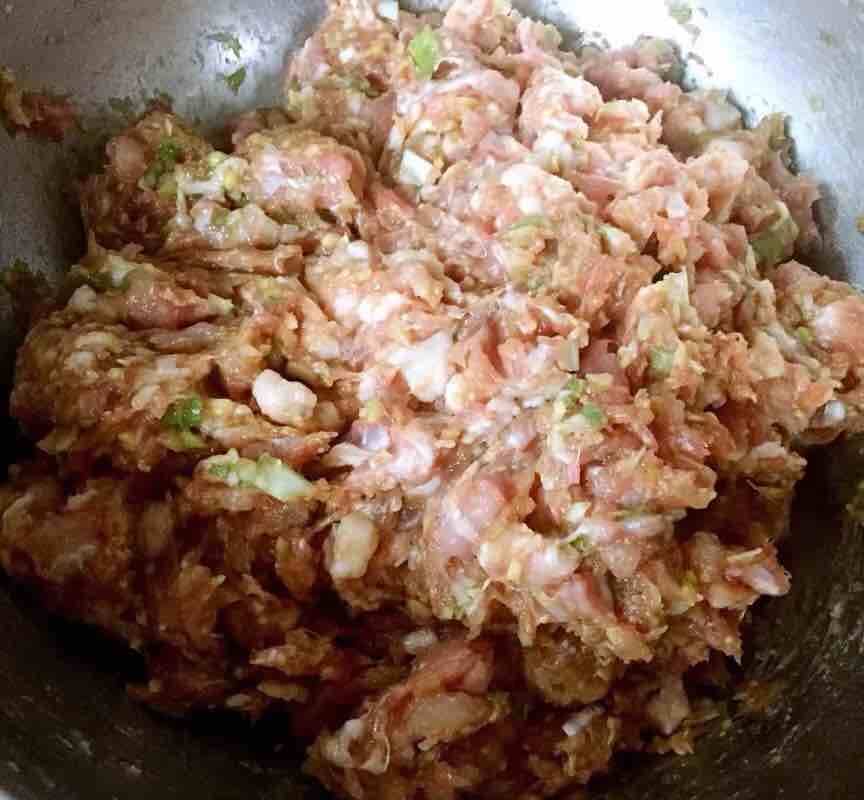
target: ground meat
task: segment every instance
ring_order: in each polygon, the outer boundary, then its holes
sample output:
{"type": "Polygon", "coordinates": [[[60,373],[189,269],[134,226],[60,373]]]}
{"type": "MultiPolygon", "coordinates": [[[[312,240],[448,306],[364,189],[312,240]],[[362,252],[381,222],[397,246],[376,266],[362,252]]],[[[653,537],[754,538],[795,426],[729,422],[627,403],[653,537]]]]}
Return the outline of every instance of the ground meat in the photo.
{"type": "Polygon", "coordinates": [[[22,90],[18,87],[15,74],[7,67],[0,66],[0,122],[4,123],[11,133],[21,132],[30,136],[47,138],[58,142],[79,128],[75,107],[69,99],[52,95],[48,93],[22,90]]]}
{"type": "MultiPolygon", "coordinates": [[[[446,13],[416,16],[387,1],[333,0],[329,14],[288,68],[285,107],[253,110],[231,124],[231,152],[219,152],[176,115],[155,108],[107,144],[105,169],[80,187],[89,251],[70,271],[67,292],[33,310],[19,355],[11,408],[39,451],[0,488],[0,565],[37,588],[54,610],[106,629],[142,653],[150,673],[132,695],[168,715],[221,707],[256,717],[268,709],[287,714],[286,736],[309,746],[308,770],[338,794],[349,798],[541,798],[579,790],[621,750],[690,752],[701,701],[690,670],[742,654],[740,619],[755,601],[790,589],[775,546],[806,462],[796,448],[864,429],[864,298],[790,258],[814,236],[815,186],[790,172],[780,117],[748,130],[722,92],[684,92],[670,81],[678,66],[671,48],[651,38],[619,51],[562,52],[558,33],[496,2],[457,0],[446,13]]],[[[51,108],[6,82],[3,104],[14,124],[53,125],[51,108]]]]}

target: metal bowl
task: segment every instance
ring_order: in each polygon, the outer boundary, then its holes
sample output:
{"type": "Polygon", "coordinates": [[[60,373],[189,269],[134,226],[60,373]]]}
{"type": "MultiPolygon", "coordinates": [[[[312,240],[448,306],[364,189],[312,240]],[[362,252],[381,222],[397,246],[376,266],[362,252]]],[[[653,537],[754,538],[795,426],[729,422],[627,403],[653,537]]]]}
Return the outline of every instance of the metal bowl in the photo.
{"type": "MultiPolygon", "coordinates": [[[[316,25],[324,11],[320,0],[111,0],[0,0],[0,61],[16,69],[24,85],[72,94],[82,112],[84,134],[62,146],[0,137],[0,266],[19,258],[55,277],[83,250],[80,223],[66,191],[70,178],[92,166],[107,133],[118,129],[159,91],[172,95],[176,110],[207,127],[241,108],[277,101],[284,59],[316,25]],[[226,32],[239,37],[248,78],[236,96],[219,77],[236,69],[239,62],[210,36],[226,32]]],[[[607,797],[685,799],[854,798],[864,794],[864,540],[846,506],[854,494],[864,460],[862,445],[850,441],[813,455],[781,556],[794,577],[790,596],[760,605],[753,616],[743,674],[755,684],[730,702],[730,717],[702,741],[692,757],[629,761],[591,793],[607,797]]],[[[179,724],[160,720],[127,700],[121,685],[138,666],[124,650],[90,631],[48,618],[20,591],[3,583],[0,592],[0,782],[15,800],[205,798],[209,800],[314,798],[324,795],[301,774],[278,729],[210,718],[179,724]]],[[[702,0],[697,4],[651,0],[526,2],[519,6],[561,26],[576,43],[581,36],[622,44],[645,32],[675,39],[688,57],[688,81],[732,89],[734,98],[753,118],[772,111],[788,112],[799,166],[824,184],[819,210],[825,243],[806,260],[827,273],[864,285],[864,240],[854,222],[863,212],[864,159],[858,152],[864,109],[864,1],[824,2],[813,0],[702,0]]],[[[0,307],[0,367],[6,394],[16,342],[7,306],[0,307]]],[[[6,420],[6,460],[14,458],[15,424],[6,420]]]]}

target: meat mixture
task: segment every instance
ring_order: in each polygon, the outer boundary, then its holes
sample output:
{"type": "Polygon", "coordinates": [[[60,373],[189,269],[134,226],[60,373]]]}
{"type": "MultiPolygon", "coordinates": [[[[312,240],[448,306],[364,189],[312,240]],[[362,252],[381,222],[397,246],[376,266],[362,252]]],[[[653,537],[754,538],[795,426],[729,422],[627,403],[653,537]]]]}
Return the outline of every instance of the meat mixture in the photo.
{"type": "Polygon", "coordinates": [[[628,49],[564,52],[556,29],[521,16],[504,0],[459,0],[445,13],[412,15],[390,1],[334,0],[326,20],[289,65],[283,107],[257,110],[234,121],[220,151],[166,109],[154,109],[109,143],[104,172],[86,180],[79,195],[90,244],[59,303],[33,325],[19,354],[11,410],[38,448],[32,460],[13,467],[0,495],[0,558],[7,573],[35,585],[53,609],[124,639],[147,661],[148,680],[129,689],[136,698],[169,715],[219,707],[247,715],[280,712],[287,739],[308,745],[307,770],[340,797],[372,800],[551,797],[588,782],[620,750],[686,753],[711,708],[704,691],[705,678],[741,655],[740,624],[755,600],[790,589],[775,549],[809,447],[864,428],[864,299],[850,286],[816,274],[793,257],[816,237],[813,183],[790,173],[783,119],[774,115],[749,131],[723,93],[678,88],[676,55],[665,42],[644,38],[628,49]]]}

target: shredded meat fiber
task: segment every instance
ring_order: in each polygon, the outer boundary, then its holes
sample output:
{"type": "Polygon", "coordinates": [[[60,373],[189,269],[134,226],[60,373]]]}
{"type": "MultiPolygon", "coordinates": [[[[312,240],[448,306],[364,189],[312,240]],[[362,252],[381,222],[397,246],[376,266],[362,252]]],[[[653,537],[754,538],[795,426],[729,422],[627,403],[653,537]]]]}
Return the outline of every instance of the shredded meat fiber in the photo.
{"type": "MultiPolygon", "coordinates": [[[[135,697],[168,715],[221,707],[256,717],[271,708],[290,717],[290,737],[308,743],[308,770],[341,797],[373,800],[550,797],[588,782],[620,750],[689,752],[699,716],[693,669],[721,657],[741,658],[741,620],[756,599],[789,591],[775,545],[806,462],[796,448],[864,430],[864,299],[852,289],[791,259],[814,235],[815,185],[789,172],[782,118],[772,116],[750,131],[721,92],[685,92],[668,81],[676,57],[665,43],[645,38],[627,50],[563,52],[557,31],[512,11],[505,0],[457,0],[446,14],[416,15],[367,0],[333,0],[327,18],[289,65],[284,108],[253,111],[231,124],[232,152],[219,152],[174,114],[155,109],[109,143],[105,168],[80,188],[89,252],[70,272],[64,299],[34,323],[19,354],[11,410],[37,446],[34,458],[13,468],[0,493],[0,563],[9,574],[37,586],[54,609],[127,640],[147,660],[149,680],[129,688],[135,697]]],[[[7,88],[6,111],[17,125],[49,125],[51,110],[7,88]]]]}

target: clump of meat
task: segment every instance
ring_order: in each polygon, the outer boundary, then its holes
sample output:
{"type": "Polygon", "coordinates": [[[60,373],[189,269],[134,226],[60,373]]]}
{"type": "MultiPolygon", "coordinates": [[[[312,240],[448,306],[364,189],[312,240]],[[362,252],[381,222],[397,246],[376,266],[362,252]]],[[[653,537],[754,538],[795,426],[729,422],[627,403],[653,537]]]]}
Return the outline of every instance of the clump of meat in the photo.
{"type": "Polygon", "coordinates": [[[46,93],[19,89],[15,73],[8,67],[0,66],[0,119],[11,133],[23,133],[31,136],[46,138],[59,142],[79,127],[75,107],[69,99],[46,93]]]}
{"type": "Polygon", "coordinates": [[[416,16],[388,1],[334,0],[328,17],[289,66],[285,107],[252,111],[232,123],[232,152],[217,151],[175,115],[156,108],[108,144],[106,169],[80,189],[89,250],[70,273],[68,301],[39,315],[20,351],[11,408],[37,446],[33,461],[15,467],[0,494],[0,562],[7,572],[36,585],[55,609],[123,637],[147,659],[150,679],[130,691],[165,714],[224,707],[255,716],[272,707],[289,715],[291,735],[310,744],[308,769],[339,795],[352,798],[550,797],[587,783],[620,749],[689,752],[702,707],[691,671],[713,658],[742,656],[740,621],[753,602],[790,589],[775,547],[806,460],[795,448],[864,429],[864,299],[849,286],[816,274],[791,258],[814,237],[815,185],[789,172],[781,118],[772,117],[750,131],[721,92],[684,92],[669,80],[678,66],[668,45],[648,38],[620,51],[563,52],[556,30],[522,17],[505,2],[457,0],[446,13],[416,16]]]}

